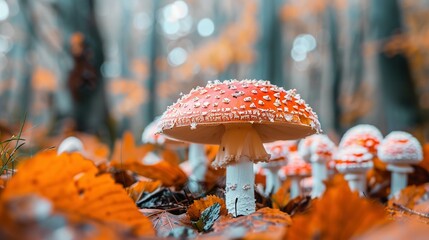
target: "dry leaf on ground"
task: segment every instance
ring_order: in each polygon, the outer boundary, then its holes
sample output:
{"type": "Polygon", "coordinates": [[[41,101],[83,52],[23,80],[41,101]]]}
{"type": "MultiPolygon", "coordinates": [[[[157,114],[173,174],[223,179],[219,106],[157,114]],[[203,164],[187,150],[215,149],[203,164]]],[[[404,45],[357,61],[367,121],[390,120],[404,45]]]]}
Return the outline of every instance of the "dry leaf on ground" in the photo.
{"type": "Polygon", "coordinates": [[[162,184],[161,181],[139,181],[126,188],[126,190],[129,196],[136,202],[144,192],[150,193],[161,187],[162,184]]]}
{"type": "Polygon", "coordinates": [[[192,225],[188,217],[184,214],[176,215],[172,214],[165,210],[155,209],[140,209],[140,213],[141,212],[152,221],[153,226],[156,231],[158,236],[162,237],[166,237],[172,230],[178,227],[183,227],[192,228],[192,225]]]}
{"type": "Polygon", "coordinates": [[[287,231],[285,239],[350,239],[358,236],[373,228],[374,228],[386,221],[386,215],[383,206],[366,199],[359,197],[357,193],[351,192],[346,181],[337,175],[332,182],[328,182],[326,191],[321,198],[313,201],[312,206],[307,214],[299,215],[293,218],[293,224],[287,231]]]}
{"type": "Polygon", "coordinates": [[[281,209],[287,205],[290,200],[290,195],[289,191],[290,187],[290,181],[288,180],[286,180],[278,190],[278,191],[271,196],[271,199],[273,204],[273,208],[280,209],[281,209]]]}
{"type": "Polygon", "coordinates": [[[221,217],[213,226],[214,232],[209,234],[203,235],[202,240],[206,235],[210,239],[224,239],[228,238],[253,239],[271,239],[269,240],[281,239],[287,227],[291,224],[292,220],[288,214],[284,213],[277,209],[263,208],[249,215],[236,218],[232,218],[228,216],[221,217]]]}
{"type": "Polygon", "coordinates": [[[191,221],[196,221],[201,217],[201,213],[206,209],[216,203],[219,203],[221,207],[220,213],[221,217],[223,214],[223,216],[227,215],[227,211],[226,206],[224,200],[218,197],[213,195],[210,195],[204,198],[205,199],[196,200],[190,205],[187,211],[187,215],[188,215],[191,221]]]}
{"type": "MultiPolygon", "coordinates": [[[[87,219],[91,219],[112,226],[117,226],[121,228],[127,229],[137,235],[153,235],[154,232],[150,221],[140,213],[134,203],[127,195],[125,191],[119,184],[115,184],[110,175],[106,174],[98,175],[98,170],[92,162],[84,159],[79,153],[57,155],[55,151],[46,151],[38,154],[34,157],[24,162],[19,166],[17,174],[9,181],[0,198],[0,204],[3,206],[17,197],[30,194],[36,194],[49,200],[52,204],[55,211],[66,214],[69,219],[73,222],[78,222],[87,219]]],[[[1,224],[13,224],[13,221],[7,221],[9,218],[7,210],[0,213],[2,215],[1,219],[6,221],[1,224]]]]}

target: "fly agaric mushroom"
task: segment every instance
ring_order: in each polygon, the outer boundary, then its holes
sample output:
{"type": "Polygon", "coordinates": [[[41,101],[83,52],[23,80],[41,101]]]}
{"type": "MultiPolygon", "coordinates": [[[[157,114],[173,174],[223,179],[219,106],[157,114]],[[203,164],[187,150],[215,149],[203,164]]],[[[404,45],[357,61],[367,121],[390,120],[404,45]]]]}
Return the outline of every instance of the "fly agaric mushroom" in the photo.
{"type": "Polygon", "coordinates": [[[382,141],[383,137],[380,131],[374,126],[367,124],[360,124],[349,129],[343,136],[341,140],[339,145],[341,148],[353,145],[359,145],[364,147],[368,149],[369,153],[370,153],[374,156],[376,156],[379,143],[382,141]]]}
{"type": "Polygon", "coordinates": [[[335,154],[334,158],[336,163],[336,167],[339,172],[345,175],[345,180],[347,180],[350,188],[353,191],[358,191],[360,194],[362,196],[366,190],[366,172],[373,167],[372,157],[373,159],[372,153],[369,153],[367,148],[357,145],[352,145],[341,149],[335,154]]]}
{"type": "Polygon", "coordinates": [[[332,158],[333,153],[336,147],[334,143],[325,135],[317,135],[320,137],[315,138],[311,145],[310,151],[311,155],[310,160],[312,167],[313,184],[312,197],[318,197],[322,195],[325,189],[325,185],[324,185],[323,181],[327,179],[328,175],[327,170],[327,164],[332,158]]]}
{"type": "Polygon", "coordinates": [[[68,137],[61,142],[58,148],[57,153],[59,155],[65,152],[69,153],[76,152],[83,153],[84,151],[84,149],[83,144],[81,140],[75,137],[71,136],[72,137],[68,137]]]}
{"type": "Polygon", "coordinates": [[[313,142],[314,141],[320,137],[320,135],[316,134],[309,136],[301,140],[298,145],[298,152],[305,161],[310,162],[311,156],[311,146],[313,142]]]}
{"type": "Polygon", "coordinates": [[[268,196],[273,193],[277,192],[281,185],[280,179],[277,173],[281,168],[281,167],[286,165],[287,163],[289,151],[289,146],[286,142],[290,141],[277,141],[273,142],[264,144],[266,150],[271,157],[269,162],[260,162],[260,166],[265,169],[266,177],[266,182],[265,195],[268,196]]]}
{"type": "Polygon", "coordinates": [[[233,80],[223,82],[217,81],[209,82],[206,87],[198,87],[169,107],[160,120],[160,127],[163,133],[170,137],[184,141],[206,144],[216,144],[221,145],[215,161],[211,164],[215,167],[226,167],[226,203],[229,213],[235,216],[252,214],[255,210],[253,162],[266,161],[270,159],[263,146],[263,143],[279,140],[298,139],[320,131],[320,125],[316,115],[295,90],[286,91],[272,84],[268,81],[246,80],[241,81],[233,80]]]}
{"type": "Polygon", "coordinates": [[[300,183],[301,179],[311,176],[311,165],[304,161],[304,160],[298,152],[291,152],[289,155],[289,160],[288,164],[284,167],[282,169],[287,177],[291,180],[291,184],[290,195],[291,199],[301,195],[301,188],[300,183]]]}
{"type": "Polygon", "coordinates": [[[391,185],[391,197],[407,186],[407,174],[413,172],[413,168],[408,165],[419,163],[423,158],[422,148],[419,142],[410,134],[405,132],[399,131],[394,131],[387,135],[380,145],[378,149],[378,155],[380,160],[388,164],[387,169],[392,172],[391,185]]]}

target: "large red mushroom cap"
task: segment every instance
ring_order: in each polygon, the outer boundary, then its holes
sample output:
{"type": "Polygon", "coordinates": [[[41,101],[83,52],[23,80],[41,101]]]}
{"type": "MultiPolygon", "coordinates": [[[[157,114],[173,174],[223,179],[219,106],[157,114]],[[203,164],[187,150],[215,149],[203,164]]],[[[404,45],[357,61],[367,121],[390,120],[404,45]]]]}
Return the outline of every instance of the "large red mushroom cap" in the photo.
{"type": "Polygon", "coordinates": [[[198,87],[192,90],[167,109],[160,121],[161,131],[168,136],[180,140],[205,144],[220,144],[225,129],[224,125],[229,124],[251,123],[253,128],[258,132],[262,142],[272,142],[278,140],[298,139],[321,131],[317,116],[294,89],[286,91],[282,88],[273,85],[268,81],[256,80],[228,81],[222,82],[218,81],[210,82],[204,87],[198,87]]]}
{"type": "Polygon", "coordinates": [[[353,145],[341,149],[334,155],[335,165],[337,169],[340,173],[358,173],[365,172],[373,167],[372,157],[373,158],[372,154],[368,152],[368,149],[359,145],[353,145]]]}
{"type": "Polygon", "coordinates": [[[341,147],[345,147],[353,145],[359,145],[364,147],[368,149],[371,154],[376,155],[378,146],[381,141],[382,141],[383,137],[380,131],[374,126],[367,124],[361,124],[356,126],[349,129],[343,136],[339,145],[341,147]]]}
{"type": "Polygon", "coordinates": [[[399,131],[394,131],[387,135],[380,145],[378,149],[378,155],[380,160],[387,163],[398,164],[416,164],[420,162],[423,158],[423,153],[422,148],[419,142],[410,134],[405,132],[399,131]]]}

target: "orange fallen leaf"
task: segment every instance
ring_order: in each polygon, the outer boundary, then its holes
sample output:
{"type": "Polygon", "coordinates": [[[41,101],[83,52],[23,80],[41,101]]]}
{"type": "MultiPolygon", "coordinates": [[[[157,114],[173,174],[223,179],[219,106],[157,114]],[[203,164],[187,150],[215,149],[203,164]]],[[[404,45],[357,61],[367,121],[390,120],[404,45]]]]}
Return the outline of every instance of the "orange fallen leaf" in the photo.
{"type": "Polygon", "coordinates": [[[425,185],[417,186],[409,186],[401,190],[398,195],[395,196],[388,201],[388,207],[393,207],[394,204],[401,205],[408,208],[413,209],[416,204],[418,204],[429,191],[429,184],[423,184],[425,185]]]}
{"type": "Polygon", "coordinates": [[[134,138],[131,132],[125,132],[122,141],[118,140],[115,145],[113,155],[110,163],[113,167],[124,170],[129,170],[145,177],[156,180],[160,180],[165,186],[176,186],[184,184],[187,180],[187,176],[179,167],[179,166],[162,159],[154,164],[144,164],[142,159],[154,149],[153,145],[136,146],[134,142],[134,138]]]}
{"type": "Polygon", "coordinates": [[[273,204],[273,208],[277,209],[281,209],[287,205],[290,200],[290,195],[289,191],[290,187],[290,181],[288,180],[286,180],[278,190],[278,191],[271,196],[271,199],[273,204]]]}
{"type": "Polygon", "coordinates": [[[216,203],[219,203],[221,207],[220,211],[220,215],[227,215],[227,211],[226,206],[224,200],[216,196],[212,195],[209,195],[203,199],[197,200],[194,201],[189,207],[187,211],[187,215],[189,216],[191,221],[196,221],[201,217],[201,213],[207,208],[211,206],[216,203]]]}
{"type": "Polygon", "coordinates": [[[214,233],[209,236],[216,236],[220,239],[228,238],[229,235],[241,229],[243,234],[242,236],[234,236],[234,238],[247,239],[271,239],[269,240],[279,239],[283,236],[286,229],[293,222],[289,215],[277,209],[263,208],[249,215],[236,218],[233,218],[229,216],[223,216],[213,225],[214,233]]]}
{"type": "Polygon", "coordinates": [[[427,143],[423,145],[423,159],[419,164],[419,166],[423,167],[425,170],[429,172],[429,143],[427,143]]]}
{"type": "Polygon", "coordinates": [[[328,182],[326,191],[322,197],[313,201],[312,207],[307,214],[297,215],[293,219],[293,224],[287,231],[285,239],[350,239],[358,236],[386,222],[386,215],[383,206],[369,200],[360,197],[357,193],[351,192],[346,181],[339,176],[335,176],[333,181],[328,182]]]}
{"type": "Polygon", "coordinates": [[[127,195],[125,191],[119,184],[115,184],[113,179],[107,174],[98,175],[98,170],[92,162],[85,159],[78,153],[57,155],[55,151],[39,152],[37,155],[21,164],[18,169],[18,173],[11,178],[3,192],[0,198],[0,204],[4,204],[15,197],[30,194],[37,194],[51,201],[55,210],[64,213],[73,221],[79,221],[83,219],[92,219],[109,225],[120,226],[128,229],[138,236],[147,235],[153,235],[154,232],[150,221],[140,213],[134,203],[127,195]]]}
{"type": "Polygon", "coordinates": [[[161,187],[162,184],[161,181],[139,181],[128,187],[127,186],[126,190],[129,196],[136,202],[144,192],[150,193],[161,187]]]}

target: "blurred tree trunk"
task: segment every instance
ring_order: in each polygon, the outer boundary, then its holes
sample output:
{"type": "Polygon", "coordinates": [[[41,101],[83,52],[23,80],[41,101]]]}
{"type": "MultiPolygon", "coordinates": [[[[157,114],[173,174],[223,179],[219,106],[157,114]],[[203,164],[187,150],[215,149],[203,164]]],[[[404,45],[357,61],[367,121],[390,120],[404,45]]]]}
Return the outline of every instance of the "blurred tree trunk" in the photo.
{"type": "Polygon", "coordinates": [[[78,46],[73,46],[73,44],[82,44],[81,49],[82,52],[73,52],[74,66],[70,73],[68,80],[68,85],[71,92],[73,103],[73,116],[76,126],[76,130],[96,134],[112,141],[114,137],[113,123],[108,111],[106,99],[105,86],[100,70],[104,61],[103,44],[95,18],[94,0],[81,0],[77,1],[58,1],[58,11],[62,21],[62,26],[68,31],[64,40],[64,46],[70,46],[69,41],[80,32],[84,38],[82,43],[76,42],[71,43],[71,49],[78,46]]]}
{"type": "MultiPolygon", "coordinates": [[[[403,55],[388,56],[381,50],[377,52],[376,59],[378,66],[379,89],[381,93],[380,100],[386,113],[385,118],[386,126],[382,126],[385,131],[400,130],[409,130],[421,122],[417,98],[408,62],[403,55]]],[[[380,1],[370,1],[370,34],[371,40],[383,44],[392,36],[400,32],[403,26],[401,24],[401,10],[397,0],[382,0],[380,1]]],[[[381,44],[380,48],[384,47],[381,44]]]]}

